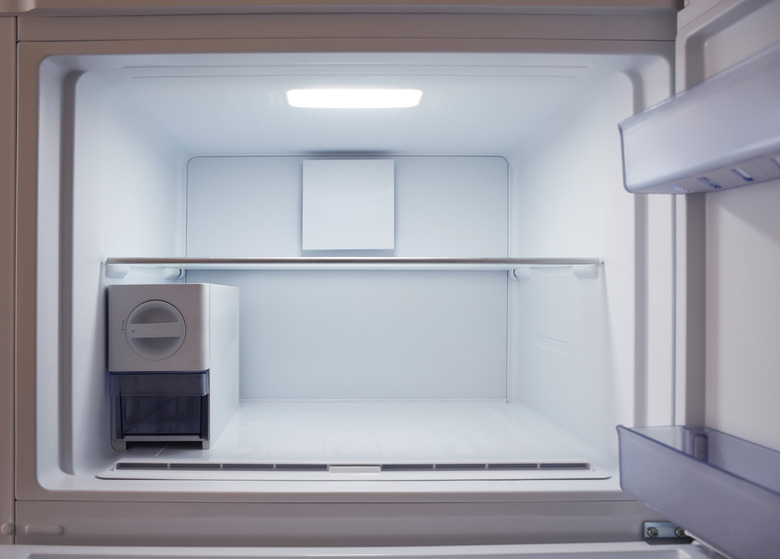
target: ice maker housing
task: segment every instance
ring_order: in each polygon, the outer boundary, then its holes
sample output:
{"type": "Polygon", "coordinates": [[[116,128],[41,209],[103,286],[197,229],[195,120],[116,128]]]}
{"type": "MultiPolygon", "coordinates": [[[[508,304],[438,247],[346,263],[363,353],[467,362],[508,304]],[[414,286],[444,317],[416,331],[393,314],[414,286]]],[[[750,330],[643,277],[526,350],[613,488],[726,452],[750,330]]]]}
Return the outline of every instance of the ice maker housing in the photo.
{"type": "Polygon", "coordinates": [[[197,442],[205,449],[217,438],[238,407],[238,291],[235,287],[197,283],[193,284],[171,284],[113,285],[108,288],[108,366],[112,447],[122,452],[131,441],[161,442],[184,441],[197,442]]]}

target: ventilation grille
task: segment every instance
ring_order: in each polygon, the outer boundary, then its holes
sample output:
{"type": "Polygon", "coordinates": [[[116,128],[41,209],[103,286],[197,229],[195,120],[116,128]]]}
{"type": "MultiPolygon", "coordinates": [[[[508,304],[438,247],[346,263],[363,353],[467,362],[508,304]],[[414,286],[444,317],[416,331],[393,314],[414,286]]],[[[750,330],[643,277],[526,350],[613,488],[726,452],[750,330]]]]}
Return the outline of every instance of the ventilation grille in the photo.
{"type": "Polygon", "coordinates": [[[280,464],[258,463],[220,463],[198,462],[189,463],[179,462],[117,462],[115,470],[209,470],[279,472],[328,472],[333,470],[348,472],[356,470],[381,472],[472,471],[490,470],[497,471],[523,471],[546,470],[586,471],[593,470],[589,462],[533,462],[511,463],[446,463],[440,464],[426,463],[369,465],[339,464],[300,464],[288,463],[280,464]]]}

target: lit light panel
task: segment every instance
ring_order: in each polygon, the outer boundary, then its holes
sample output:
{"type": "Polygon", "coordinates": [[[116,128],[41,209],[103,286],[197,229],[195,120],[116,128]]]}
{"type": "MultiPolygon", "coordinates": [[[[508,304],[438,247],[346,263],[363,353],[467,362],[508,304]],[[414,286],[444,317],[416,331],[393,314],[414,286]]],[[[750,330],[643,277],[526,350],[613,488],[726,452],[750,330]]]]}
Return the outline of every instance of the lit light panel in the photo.
{"type": "Polygon", "coordinates": [[[375,89],[295,89],[287,91],[287,103],[293,107],[304,108],[357,109],[409,108],[418,105],[422,96],[422,91],[417,89],[375,89]]]}

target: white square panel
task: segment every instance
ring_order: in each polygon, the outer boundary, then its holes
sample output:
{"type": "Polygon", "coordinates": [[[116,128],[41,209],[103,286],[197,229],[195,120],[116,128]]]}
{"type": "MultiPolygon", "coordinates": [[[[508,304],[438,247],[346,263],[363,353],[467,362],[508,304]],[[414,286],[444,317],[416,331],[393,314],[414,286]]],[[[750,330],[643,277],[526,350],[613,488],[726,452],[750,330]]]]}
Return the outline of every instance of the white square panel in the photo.
{"type": "Polygon", "coordinates": [[[394,248],[395,232],[394,228],[395,214],[394,160],[308,160],[303,162],[302,239],[302,250],[386,250],[394,248]]]}

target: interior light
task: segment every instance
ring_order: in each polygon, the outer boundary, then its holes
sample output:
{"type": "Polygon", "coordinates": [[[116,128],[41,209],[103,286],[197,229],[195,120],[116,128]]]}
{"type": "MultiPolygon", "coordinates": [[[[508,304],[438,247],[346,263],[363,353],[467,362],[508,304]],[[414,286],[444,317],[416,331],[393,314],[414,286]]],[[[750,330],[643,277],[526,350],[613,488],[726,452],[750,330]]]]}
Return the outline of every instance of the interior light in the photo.
{"type": "Polygon", "coordinates": [[[301,108],[367,109],[396,108],[406,108],[413,107],[419,104],[423,92],[416,89],[294,89],[287,91],[287,101],[290,106],[301,108]]]}

